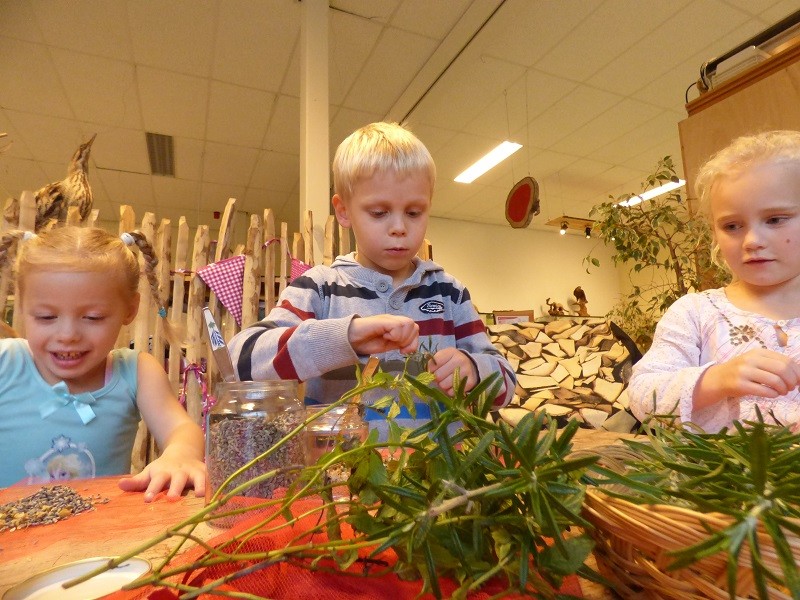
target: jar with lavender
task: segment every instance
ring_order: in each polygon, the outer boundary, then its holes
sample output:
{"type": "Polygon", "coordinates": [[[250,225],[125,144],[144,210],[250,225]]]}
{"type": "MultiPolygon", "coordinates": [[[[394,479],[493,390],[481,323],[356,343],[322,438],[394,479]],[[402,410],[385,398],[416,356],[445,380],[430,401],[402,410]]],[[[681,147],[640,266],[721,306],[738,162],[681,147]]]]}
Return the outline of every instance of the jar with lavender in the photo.
{"type": "MultiPolygon", "coordinates": [[[[208,502],[228,478],[251,461],[268,451],[304,421],[304,406],[298,395],[297,381],[291,380],[272,380],[268,381],[223,382],[218,385],[215,404],[206,417],[206,464],[208,476],[206,498],[208,502]]],[[[259,476],[272,473],[261,481],[245,488],[215,512],[222,513],[258,503],[262,499],[269,499],[292,483],[304,462],[304,446],[302,436],[296,435],[282,443],[267,457],[259,460],[246,469],[225,486],[225,493],[259,476]]],[[[221,526],[231,526],[240,519],[235,516],[215,519],[212,523],[221,526]]],[[[241,516],[254,516],[251,512],[241,516]]]]}

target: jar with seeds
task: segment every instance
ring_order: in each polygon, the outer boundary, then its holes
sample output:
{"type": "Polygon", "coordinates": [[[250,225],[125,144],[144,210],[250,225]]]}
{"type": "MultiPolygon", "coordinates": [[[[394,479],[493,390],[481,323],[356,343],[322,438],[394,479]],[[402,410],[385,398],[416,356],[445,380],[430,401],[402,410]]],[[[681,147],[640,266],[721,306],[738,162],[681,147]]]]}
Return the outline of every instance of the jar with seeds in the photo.
{"type": "MultiPolygon", "coordinates": [[[[332,408],[330,404],[312,404],[306,406],[306,420],[316,415],[315,419],[306,425],[305,433],[306,455],[307,464],[312,465],[316,464],[321,456],[334,449],[338,443],[352,444],[356,443],[361,444],[367,439],[369,428],[367,423],[362,417],[360,407],[355,404],[345,404],[332,408]]],[[[345,469],[344,465],[334,464],[325,472],[331,483],[338,484],[346,484],[349,477],[349,469],[345,469]]],[[[334,499],[348,496],[347,485],[338,485],[333,488],[334,499]]]]}
{"type": "MultiPolygon", "coordinates": [[[[265,478],[240,490],[213,514],[218,515],[255,505],[264,499],[269,499],[292,483],[304,463],[304,451],[302,435],[298,435],[277,444],[304,421],[303,403],[298,397],[297,381],[291,380],[272,380],[270,381],[222,382],[217,386],[216,403],[207,415],[206,432],[206,463],[208,476],[206,498],[208,503],[226,480],[248,463],[275,447],[269,456],[260,459],[235,477],[221,490],[224,494],[260,476],[265,478]]],[[[216,518],[210,523],[228,528],[244,517],[254,516],[254,511],[249,511],[216,518]]]]}

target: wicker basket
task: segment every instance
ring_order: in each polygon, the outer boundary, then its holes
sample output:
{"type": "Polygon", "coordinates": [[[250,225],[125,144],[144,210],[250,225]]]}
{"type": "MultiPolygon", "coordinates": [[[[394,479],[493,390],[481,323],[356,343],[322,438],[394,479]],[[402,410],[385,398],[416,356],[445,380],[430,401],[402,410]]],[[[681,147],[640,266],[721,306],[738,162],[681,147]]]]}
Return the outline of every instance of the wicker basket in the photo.
{"type": "MultiPolygon", "coordinates": [[[[614,584],[617,592],[625,599],[683,600],[700,599],[729,600],[726,578],[727,554],[721,553],[707,557],[683,569],[667,571],[666,567],[674,560],[667,552],[684,548],[709,537],[702,524],[715,530],[722,529],[732,522],[729,516],[713,513],[705,514],[679,507],[666,505],[640,505],[606,495],[597,490],[589,489],[584,504],[584,516],[595,525],[595,556],[600,572],[614,584]]],[[[755,596],[748,548],[743,548],[740,555],[737,582],[737,598],[750,598],[755,596]]],[[[768,568],[778,575],[782,572],[771,539],[765,531],[759,530],[758,539],[763,561],[768,568]]],[[[769,599],[792,600],[787,590],[768,580],[769,599]]],[[[789,531],[784,531],[791,546],[796,562],[800,560],[800,539],[789,531]]]]}

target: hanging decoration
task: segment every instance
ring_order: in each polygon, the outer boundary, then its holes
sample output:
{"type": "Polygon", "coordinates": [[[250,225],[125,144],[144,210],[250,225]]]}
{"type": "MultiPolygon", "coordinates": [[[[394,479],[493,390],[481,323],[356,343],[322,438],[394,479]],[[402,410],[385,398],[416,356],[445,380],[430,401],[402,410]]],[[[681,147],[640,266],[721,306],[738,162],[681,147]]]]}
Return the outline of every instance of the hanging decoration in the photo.
{"type": "Polygon", "coordinates": [[[514,185],[507,197],[506,201],[505,216],[510,225],[514,228],[523,228],[528,226],[534,216],[540,214],[539,187],[538,182],[530,176],[526,176],[514,185]]]}
{"type": "MultiPolygon", "coordinates": [[[[237,325],[241,326],[243,286],[245,255],[237,255],[207,265],[197,270],[197,273],[201,278],[216,295],[221,303],[236,320],[237,325]]],[[[290,259],[290,270],[289,281],[291,282],[309,269],[311,265],[292,257],[287,249],[287,254],[290,259]]],[[[280,238],[273,238],[264,243],[264,249],[273,243],[280,242],[280,238]]]]}
{"type": "Polygon", "coordinates": [[[221,303],[236,320],[237,325],[241,326],[243,283],[245,255],[237,255],[205,266],[197,270],[198,275],[216,295],[221,303]]]}

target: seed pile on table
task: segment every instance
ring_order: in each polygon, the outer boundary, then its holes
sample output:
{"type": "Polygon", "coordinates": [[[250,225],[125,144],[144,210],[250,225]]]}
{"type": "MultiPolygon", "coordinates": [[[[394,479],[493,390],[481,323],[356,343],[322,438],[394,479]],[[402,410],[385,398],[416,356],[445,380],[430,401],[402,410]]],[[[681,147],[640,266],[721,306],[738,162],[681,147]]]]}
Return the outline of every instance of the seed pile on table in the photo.
{"type": "Polygon", "coordinates": [[[42,487],[38,492],[15,501],[0,505],[0,531],[11,531],[37,525],[50,524],[92,509],[97,504],[107,503],[109,499],[98,496],[83,497],[70,487],[62,485],[57,485],[50,487],[42,487]]]}

